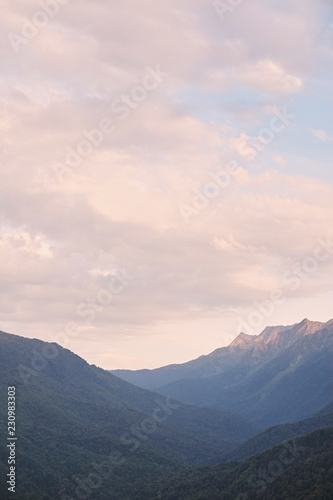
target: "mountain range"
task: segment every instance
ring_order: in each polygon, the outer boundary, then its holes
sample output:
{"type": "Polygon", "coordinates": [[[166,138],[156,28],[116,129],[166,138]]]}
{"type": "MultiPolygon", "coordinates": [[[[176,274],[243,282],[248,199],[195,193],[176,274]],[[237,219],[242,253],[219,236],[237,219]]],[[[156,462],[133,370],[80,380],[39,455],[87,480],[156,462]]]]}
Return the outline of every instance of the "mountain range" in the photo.
{"type": "Polygon", "coordinates": [[[305,319],[296,325],[268,327],[258,336],[252,336],[242,333],[228,346],[220,348],[210,354],[180,365],[172,365],[152,370],[131,371],[127,370],[114,370],[112,373],[138,386],[145,387],[188,404],[233,411],[263,427],[288,422],[294,422],[308,417],[330,402],[333,394],[333,319],[326,323],[314,322],[305,319]]]}
{"type": "MultiPolygon", "coordinates": [[[[259,431],[258,426],[231,412],[189,406],[132,385],[99,368],[90,365],[72,352],[57,345],[0,332],[1,396],[6,397],[8,386],[16,388],[17,459],[19,474],[17,494],[20,500],[41,500],[79,498],[76,490],[85,488],[85,479],[105,464],[107,469],[113,461],[113,474],[103,481],[104,487],[94,492],[94,497],[102,500],[125,499],[133,487],[183,468],[204,463],[219,452],[227,452],[259,431]]],[[[0,404],[0,435],[6,439],[6,405],[0,404]]],[[[3,471],[7,469],[7,447],[0,447],[0,464],[3,471]]],[[[6,476],[0,473],[0,500],[6,498],[6,476]]]]}
{"type": "MultiPolygon", "coordinates": [[[[333,419],[333,362],[332,352],[333,321],[322,323],[305,320],[295,326],[268,327],[256,338],[241,333],[230,345],[186,364],[136,372],[126,371],[125,375],[134,382],[136,376],[150,386],[155,376],[156,392],[137,386],[105,370],[89,364],[71,351],[56,344],[0,332],[1,399],[0,412],[0,433],[3,444],[7,439],[7,406],[3,404],[9,387],[16,387],[16,458],[17,474],[16,497],[22,500],[67,500],[88,499],[105,500],[174,499],[181,500],[212,499],[266,499],[295,498],[293,487],[304,493],[308,487],[311,496],[298,496],[304,498],[330,499],[333,486],[330,475],[333,469],[332,435],[333,419]],[[276,464],[287,450],[295,449],[295,444],[308,450],[291,462],[287,460],[277,475],[274,470],[266,471],[267,464],[276,464]],[[312,471],[311,486],[308,480],[309,467],[312,471]]],[[[8,451],[6,446],[0,446],[0,499],[5,500],[14,497],[7,487],[8,451]]]]}

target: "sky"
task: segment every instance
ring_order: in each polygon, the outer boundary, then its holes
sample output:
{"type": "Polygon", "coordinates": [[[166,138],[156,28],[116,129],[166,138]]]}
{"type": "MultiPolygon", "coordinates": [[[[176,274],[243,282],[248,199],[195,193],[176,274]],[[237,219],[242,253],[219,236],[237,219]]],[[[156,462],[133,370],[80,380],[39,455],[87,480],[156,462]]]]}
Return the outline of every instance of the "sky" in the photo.
{"type": "Polygon", "coordinates": [[[79,0],[1,0],[0,145],[1,164],[0,211],[0,330],[60,344],[102,368],[150,368],[186,361],[228,344],[241,332],[256,335],[268,325],[293,324],[307,318],[324,322],[333,317],[333,215],[332,124],[333,10],[330,0],[231,0],[221,1],[193,0],[79,0]]]}

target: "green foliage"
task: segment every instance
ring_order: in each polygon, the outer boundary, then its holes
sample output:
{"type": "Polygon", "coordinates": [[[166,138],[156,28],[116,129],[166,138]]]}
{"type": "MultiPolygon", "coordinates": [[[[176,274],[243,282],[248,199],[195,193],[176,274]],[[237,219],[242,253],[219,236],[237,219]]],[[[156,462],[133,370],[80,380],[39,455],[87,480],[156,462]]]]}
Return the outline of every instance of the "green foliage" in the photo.
{"type": "MultiPolygon", "coordinates": [[[[0,332],[1,395],[0,416],[1,443],[6,440],[6,395],[8,386],[16,386],[17,420],[17,498],[24,500],[54,499],[66,494],[76,496],[77,483],[75,478],[83,481],[94,471],[91,465],[110,461],[110,454],[118,453],[124,463],[113,466],[112,474],[104,479],[101,486],[92,490],[94,500],[115,500],[124,499],[141,486],[193,465],[202,464],[219,450],[227,451],[256,433],[256,428],[242,418],[227,412],[186,406],[172,401],[169,411],[159,410],[158,415],[163,417],[163,421],[158,421],[152,433],[142,433],[142,423],[149,421],[154,424],[152,417],[156,409],[167,401],[163,396],[138,388],[94,366],[90,366],[83,360],[69,351],[53,344],[53,356],[44,356],[47,344],[36,339],[32,340],[0,332]],[[135,432],[141,431],[142,440],[135,437],[135,432]]],[[[7,490],[4,474],[0,474],[0,499],[13,498],[7,490]]],[[[3,471],[8,470],[6,450],[1,446],[0,455],[0,466],[3,471]]]]}
{"type": "Polygon", "coordinates": [[[131,500],[202,500],[236,500],[291,500],[331,500],[333,489],[333,427],[322,429],[282,444],[263,453],[258,454],[241,464],[229,463],[211,467],[205,467],[172,475],[168,480],[161,481],[143,489],[134,494],[131,500]]]}
{"type": "MultiPolygon", "coordinates": [[[[330,427],[305,435],[288,444],[284,443],[252,457],[242,463],[231,462],[212,467],[189,468],[208,462],[212,456],[230,451],[255,433],[255,427],[233,413],[188,406],[174,401],[169,401],[168,411],[162,410],[165,420],[156,424],[156,428],[136,441],[138,446],[133,449],[135,432],[142,430],[143,422],[151,421],[156,409],[167,401],[162,396],[136,387],[86,362],[66,349],[54,345],[56,355],[52,357],[36,357],[36,353],[44,353],[46,343],[0,333],[0,348],[1,378],[0,433],[2,443],[6,438],[6,395],[8,386],[16,386],[17,448],[17,490],[15,496],[20,500],[46,500],[86,498],[97,500],[219,500],[234,500],[238,498],[283,500],[289,498],[327,499],[332,497],[332,465],[333,431],[330,427]],[[79,485],[87,487],[86,479],[90,477],[91,490],[78,492],[79,485]],[[22,366],[28,368],[24,373],[30,374],[25,383],[22,377],[22,366]],[[278,461],[282,469],[276,474],[278,461]],[[295,453],[290,455],[290,445],[295,453]]],[[[14,496],[7,491],[6,474],[0,474],[0,499],[5,500],[14,496]]],[[[269,430],[266,446],[274,439],[280,439],[291,430],[287,427],[283,430],[269,430]]],[[[8,470],[6,448],[0,447],[0,465],[2,471],[8,470]]],[[[317,415],[317,422],[326,423],[331,419],[329,408],[317,415]]],[[[301,422],[292,428],[293,432],[305,431],[310,424],[301,422]]]]}
{"type": "Polygon", "coordinates": [[[239,461],[247,459],[253,455],[269,449],[288,439],[291,439],[306,434],[318,429],[333,426],[333,404],[332,402],[312,417],[292,424],[283,424],[271,427],[247,441],[238,448],[227,454],[223,457],[219,455],[219,460],[215,457],[214,463],[225,461],[239,461]]]}

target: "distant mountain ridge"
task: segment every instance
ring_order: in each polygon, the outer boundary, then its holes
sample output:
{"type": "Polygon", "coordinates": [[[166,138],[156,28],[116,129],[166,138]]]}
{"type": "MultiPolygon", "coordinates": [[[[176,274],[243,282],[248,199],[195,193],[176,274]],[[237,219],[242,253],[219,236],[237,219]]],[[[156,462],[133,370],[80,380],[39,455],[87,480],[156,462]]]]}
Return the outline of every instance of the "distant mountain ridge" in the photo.
{"type": "Polygon", "coordinates": [[[113,371],[113,373],[137,385],[148,386],[160,393],[191,404],[233,411],[265,427],[281,423],[294,422],[308,417],[330,402],[333,394],[333,319],[325,323],[309,321],[305,318],[302,322],[289,326],[266,327],[260,335],[252,336],[242,333],[228,346],[215,350],[210,354],[181,365],[172,365],[153,370],[129,371],[113,371]]]}
{"type": "Polygon", "coordinates": [[[264,351],[272,351],[273,355],[296,342],[300,337],[310,335],[325,327],[333,329],[333,319],[325,323],[319,322],[312,322],[305,318],[303,321],[297,324],[286,326],[268,326],[257,336],[249,335],[242,332],[227,346],[215,350],[211,353],[181,364],[174,364],[155,369],[129,370],[109,370],[115,375],[142,388],[155,389],[162,386],[183,378],[189,379],[196,378],[202,378],[217,375],[226,371],[232,366],[234,366],[246,356],[254,358],[264,351]]]}
{"type": "MultiPolygon", "coordinates": [[[[161,498],[159,485],[155,497],[154,486],[166,483],[174,498],[228,498],[233,499],[240,480],[245,480],[256,465],[260,468],[270,456],[274,461],[281,448],[245,458],[300,433],[320,428],[315,437],[302,437],[316,448],[319,440],[319,455],[310,466],[304,462],[307,471],[315,466],[319,482],[325,461],[333,459],[326,451],[332,437],[329,429],[321,430],[331,424],[333,416],[333,321],[318,327],[307,320],[291,327],[271,327],[263,331],[261,341],[241,333],[230,347],[195,360],[193,370],[204,366],[206,361],[216,363],[217,375],[176,381],[158,390],[167,397],[135,386],[106,371],[89,364],[74,353],[57,345],[0,332],[0,392],[6,394],[8,386],[15,386],[17,394],[17,418],[19,437],[17,459],[20,466],[20,479],[17,485],[17,497],[21,500],[49,500],[93,497],[97,500],[139,500],[139,489],[148,487],[152,494],[142,493],[145,499],[161,498]],[[235,467],[235,463],[224,463],[216,469],[202,468],[198,475],[188,467],[223,460],[227,457],[250,460],[235,467]],[[184,496],[178,495],[190,475],[199,491],[184,496]],[[216,497],[214,490],[209,493],[211,480],[222,484],[217,489],[230,492],[230,498],[224,495],[216,497]],[[172,392],[180,395],[179,399],[197,401],[201,407],[187,405],[168,397],[172,392]],[[299,421],[310,414],[312,419],[260,431],[272,423],[299,421]],[[168,482],[167,477],[180,474],[179,490],[173,495],[174,481],[168,482]],[[91,479],[97,473],[102,486],[92,492],[91,479]],[[209,496],[202,496],[201,487],[207,487],[209,496]],[[225,473],[231,474],[230,481],[222,479],[225,473]],[[105,476],[105,463],[111,472],[105,476]]],[[[6,436],[6,406],[0,404],[0,434],[6,436]]],[[[0,478],[1,500],[11,498],[11,494],[6,495],[6,478],[4,473],[0,478]]],[[[7,464],[6,450],[0,451],[0,468],[5,471],[7,464]]],[[[330,483],[325,475],[321,488],[327,488],[330,483]]],[[[268,498],[274,498],[269,491],[268,498]]]]}

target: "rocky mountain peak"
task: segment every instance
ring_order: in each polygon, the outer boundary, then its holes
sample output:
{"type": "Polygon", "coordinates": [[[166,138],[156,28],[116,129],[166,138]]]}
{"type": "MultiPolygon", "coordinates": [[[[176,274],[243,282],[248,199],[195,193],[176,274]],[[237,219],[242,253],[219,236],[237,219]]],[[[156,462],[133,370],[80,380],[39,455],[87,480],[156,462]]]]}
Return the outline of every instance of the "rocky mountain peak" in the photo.
{"type": "Polygon", "coordinates": [[[301,336],[310,335],[323,328],[324,324],[324,323],[317,321],[310,321],[309,319],[305,318],[305,319],[300,322],[301,323],[296,324],[291,327],[291,331],[297,336],[301,336]]]}
{"type": "Polygon", "coordinates": [[[254,336],[246,334],[247,333],[241,332],[233,341],[229,346],[232,347],[248,346],[250,344],[254,342],[255,338],[254,336]]]}

